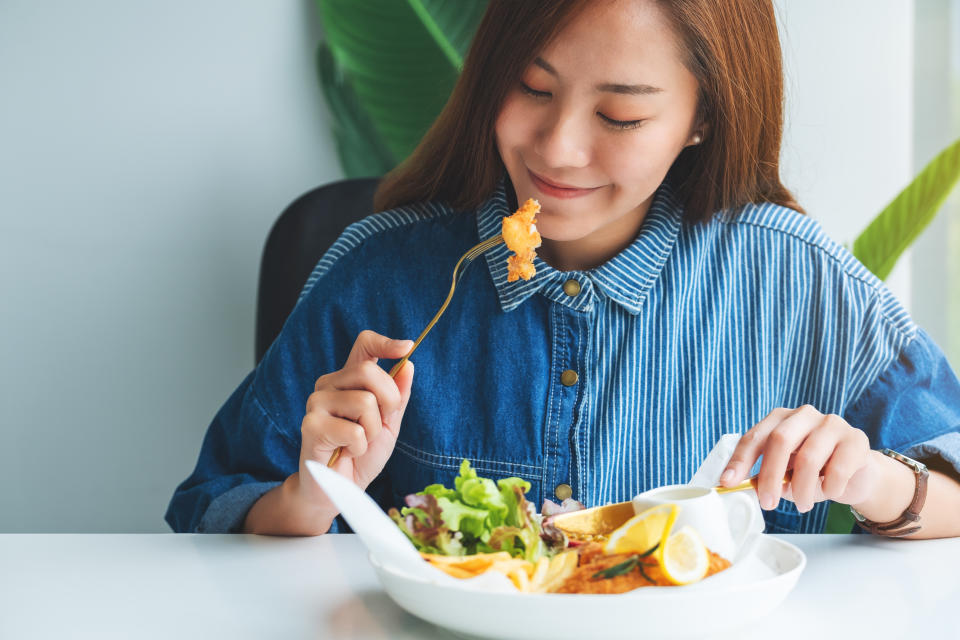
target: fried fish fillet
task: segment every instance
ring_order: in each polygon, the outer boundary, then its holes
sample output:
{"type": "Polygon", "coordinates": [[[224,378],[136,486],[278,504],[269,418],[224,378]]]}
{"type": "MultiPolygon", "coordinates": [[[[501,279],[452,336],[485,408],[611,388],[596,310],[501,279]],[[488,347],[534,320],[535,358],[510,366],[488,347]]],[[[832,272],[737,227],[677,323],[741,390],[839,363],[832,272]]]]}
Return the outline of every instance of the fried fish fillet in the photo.
{"type": "MultiPolygon", "coordinates": [[[[605,555],[601,544],[590,542],[581,547],[578,569],[554,592],[559,593],[577,593],[614,594],[627,592],[644,586],[672,586],[671,582],[667,579],[655,558],[651,556],[639,559],[636,567],[620,575],[608,578],[598,578],[594,576],[599,572],[607,570],[630,560],[636,554],[621,554],[605,555]]],[[[705,577],[715,574],[731,566],[729,561],[709,550],[710,557],[709,568],[705,577]]]]}
{"type": "Polygon", "coordinates": [[[533,260],[536,254],[535,249],[541,245],[542,239],[535,226],[536,216],[540,209],[538,201],[534,199],[528,199],[513,215],[504,218],[502,224],[502,234],[507,247],[515,254],[508,258],[508,282],[520,279],[528,280],[536,274],[533,260]]]}

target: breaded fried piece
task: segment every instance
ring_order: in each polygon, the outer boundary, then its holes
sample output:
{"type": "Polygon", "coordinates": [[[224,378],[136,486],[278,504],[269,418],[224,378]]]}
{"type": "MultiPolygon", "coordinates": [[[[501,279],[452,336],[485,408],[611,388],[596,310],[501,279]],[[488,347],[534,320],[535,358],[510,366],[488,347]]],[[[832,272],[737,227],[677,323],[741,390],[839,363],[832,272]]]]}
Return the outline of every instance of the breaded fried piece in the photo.
{"type": "MultiPolygon", "coordinates": [[[[636,554],[623,554],[605,555],[599,543],[588,543],[579,548],[580,563],[575,571],[555,592],[560,593],[579,593],[612,594],[622,593],[646,586],[673,586],[663,573],[656,559],[652,556],[639,559],[640,567],[635,568],[624,574],[609,578],[594,578],[595,574],[627,561],[636,554]]],[[[731,564],[728,560],[708,550],[710,558],[709,568],[705,578],[728,568],[731,564]]]]}
{"type": "Polygon", "coordinates": [[[522,278],[527,281],[536,274],[533,260],[536,254],[535,249],[541,245],[542,239],[535,226],[536,216],[540,209],[538,201],[534,199],[528,199],[513,215],[504,218],[502,224],[502,234],[508,249],[515,254],[508,258],[508,281],[512,282],[522,278]]]}

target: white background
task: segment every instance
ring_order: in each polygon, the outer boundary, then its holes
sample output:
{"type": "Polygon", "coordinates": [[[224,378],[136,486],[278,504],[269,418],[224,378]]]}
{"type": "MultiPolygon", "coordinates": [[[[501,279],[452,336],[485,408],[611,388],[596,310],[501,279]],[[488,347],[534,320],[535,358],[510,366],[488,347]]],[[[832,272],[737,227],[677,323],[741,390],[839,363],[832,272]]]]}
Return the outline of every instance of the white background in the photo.
{"type": "MultiPolygon", "coordinates": [[[[253,365],[255,285],[263,242],[278,212],[304,191],[340,177],[313,64],[320,31],[313,0],[130,3],[8,0],[0,4],[0,532],[167,532],[162,516],[174,487],[192,471],[208,421],[253,365]]],[[[907,0],[779,0],[787,70],[787,128],[784,149],[784,178],[804,206],[836,238],[847,243],[913,176],[914,6],[907,0]]],[[[909,274],[901,269],[891,284],[909,303],[909,274]]]]}
{"type": "Polygon", "coordinates": [[[320,30],[313,0],[172,0],[158,3],[99,0],[4,0],[0,5],[0,531],[165,531],[163,515],[174,487],[192,470],[207,423],[253,364],[256,283],[263,241],[279,212],[300,193],[341,176],[331,144],[314,61],[320,30]]]}

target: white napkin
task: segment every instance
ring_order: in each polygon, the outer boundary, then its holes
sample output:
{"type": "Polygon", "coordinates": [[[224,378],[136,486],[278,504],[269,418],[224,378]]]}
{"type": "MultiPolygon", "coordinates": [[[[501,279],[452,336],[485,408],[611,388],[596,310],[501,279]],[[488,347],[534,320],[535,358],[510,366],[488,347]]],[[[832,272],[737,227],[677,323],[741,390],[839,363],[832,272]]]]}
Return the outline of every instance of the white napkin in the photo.
{"type": "Polygon", "coordinates": [[[445,575],[425,563],[413,545],[392,520],[367,494],[354,484],[319,462],[308,460],[306,465],[314,479],[338,509],[367,548],[370,553],[380,564],[397,568],[415,576],[435,578],[437,574],[445,575]]]}
{"type": "Polygon", "coordinates": [[[688,484],[703,487],[713,487],[719,484],[720,476],[725,469],[740,439],[740,434],[729,433],[721,436],[713,448],[704,460],[688,484]]]}

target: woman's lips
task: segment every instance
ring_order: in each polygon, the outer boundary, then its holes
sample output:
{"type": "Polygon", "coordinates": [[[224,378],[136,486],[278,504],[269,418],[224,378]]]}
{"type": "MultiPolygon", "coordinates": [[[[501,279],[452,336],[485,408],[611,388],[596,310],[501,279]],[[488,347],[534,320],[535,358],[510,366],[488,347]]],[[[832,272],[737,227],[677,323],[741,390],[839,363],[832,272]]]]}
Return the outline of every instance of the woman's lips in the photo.
{"type": "Polygon", "coordinates": [[[583,196],[593,192],[601,187],[585,188],[573,187],[550,182],[528,169],[528,173],[535,186],[544,194],[558,198],[574,198],[583,196]]]}

